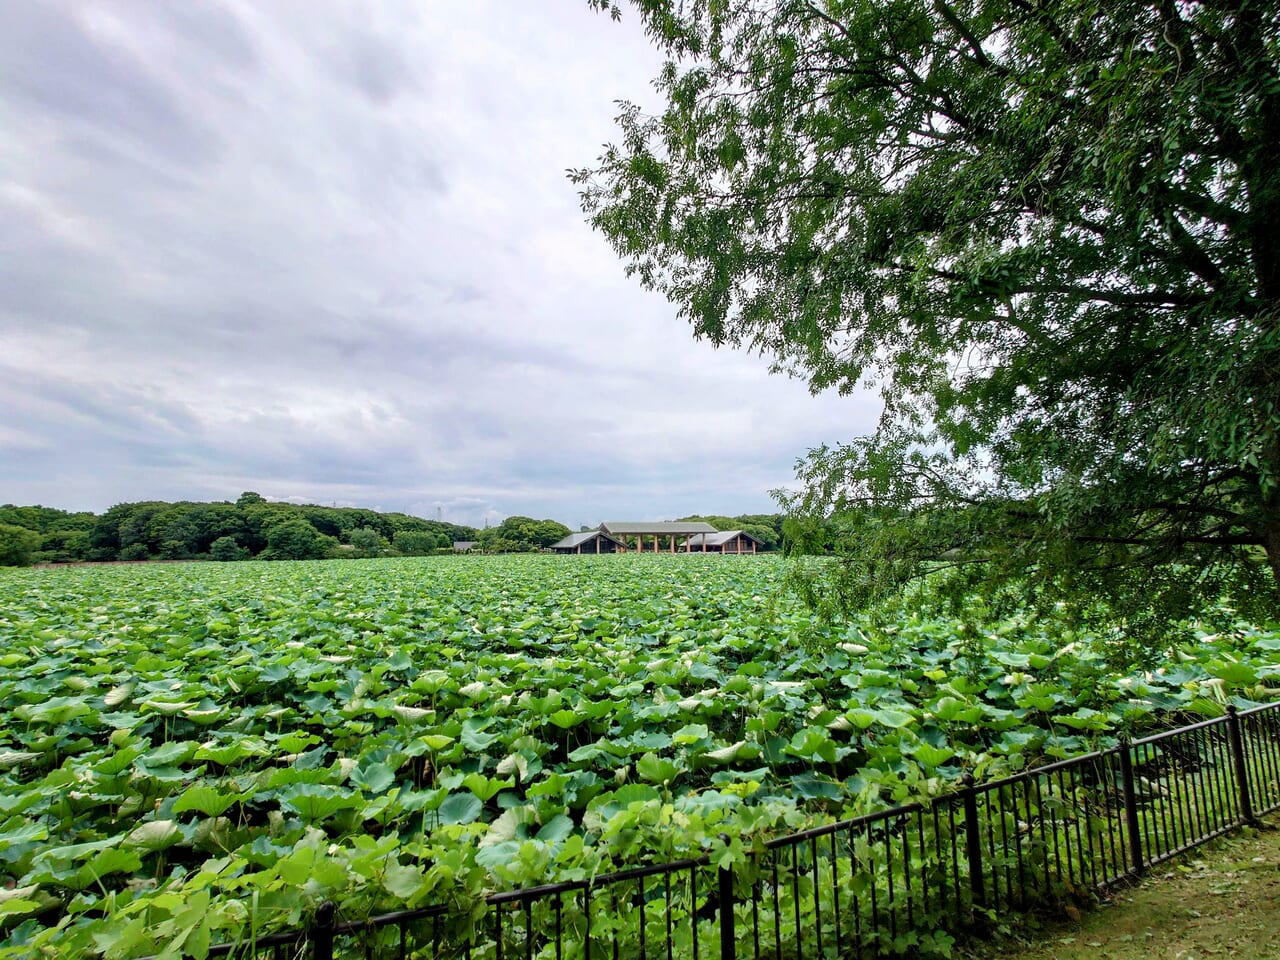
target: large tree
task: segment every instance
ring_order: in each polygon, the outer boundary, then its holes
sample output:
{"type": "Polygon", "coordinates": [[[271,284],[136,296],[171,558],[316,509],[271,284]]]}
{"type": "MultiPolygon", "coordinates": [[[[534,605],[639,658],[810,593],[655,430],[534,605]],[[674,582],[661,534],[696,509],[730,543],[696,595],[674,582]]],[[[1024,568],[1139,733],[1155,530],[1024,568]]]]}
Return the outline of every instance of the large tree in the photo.
{"type": "Polygon", "coordinates": [[[880,385],[886,407],[876,435],[812,453],[799,464],[806,491],[792,505],[813,515],[846,511],[857,557],[850,589],[856,600],[879,595],[943,561],[958,565],[966,588],[1020,581],[1033,598],[1101,596],[1126,620],[1159,619],[1228,588],[1277,610],[1280,544],[1280,16],[1272,0],[690,0],[635,0],[649,33],[670,57],[656,84],[667,105],[659,116],[622,104],[621,138],[592,169],[574,171],[588,214],[644,284],[667,293],[702,338],[761,351],[818,389],[880,385]]]}

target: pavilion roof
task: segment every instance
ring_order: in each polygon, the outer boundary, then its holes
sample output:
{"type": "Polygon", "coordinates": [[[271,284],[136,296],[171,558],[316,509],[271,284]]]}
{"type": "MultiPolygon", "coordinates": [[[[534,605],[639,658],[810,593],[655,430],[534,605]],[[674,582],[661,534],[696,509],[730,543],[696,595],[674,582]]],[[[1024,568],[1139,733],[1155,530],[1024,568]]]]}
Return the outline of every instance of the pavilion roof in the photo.
{"type": "Polygon", "coordinates": [[[596,530],[574,533],[567,536],[555,544],[551,545],[551,549],[570,548],[574,548],[580,545],[591,541],[598,537],[602,537],[608,540],[614,540],[605,531],[596,530]]]}
{"type": "Polygon", "coordinates": [[[697,534],[708,534],[717,532],[715,527],[705,522],[687,521],[648,521],[646,522],[607,522],[600,525],[600,530],[612,535],[662,535],[689,536],[697,534]]]}

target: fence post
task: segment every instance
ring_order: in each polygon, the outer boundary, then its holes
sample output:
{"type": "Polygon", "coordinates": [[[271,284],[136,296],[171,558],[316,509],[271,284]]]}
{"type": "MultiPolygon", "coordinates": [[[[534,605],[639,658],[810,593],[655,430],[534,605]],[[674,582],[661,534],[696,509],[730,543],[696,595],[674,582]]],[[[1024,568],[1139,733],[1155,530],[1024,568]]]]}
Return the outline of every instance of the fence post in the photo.
{"type": "Polygon", "coordinates": [[[1140,830],[1140,823],[1137,805],[1131,753],[1131,741],[1124,735],[1118,748],[1120,759],[1123,797],[1127,827],[1129,852],[1132,863],[1132,872],[1139,875],[1145,870],[1140,830]]]}
{"type": "Polygon", "coordinates": [[[312,960],[333,960],[334,952],[334,931],[336,912],[336,905],[331,901],[326,900],[319,906],[312,926],[310,935],[312,943],[312,960]]]}
{"type": "MultiPolygon", "coordinates": [[[[718,873],[718,895],[720,918],[720,960],[735,960],[736,946],[734,903],[734,875],[731,867],[721,866],[718,873]]],[[[721,833],[718,838],[727,848],[732,840],[727,833],[721,833]]]]}
{"type": "Polygon", "coordinates": [[[1257,823],[1252,809],[1249,780],[1237,708],[1233,703],[1227,707],[1229,738],[1234,763],[1235,775],[1239,797],[1241,819],[1243,823],[1257,823]]]}
{"type": "Polygon", "coordinates": [[[981,846],[976,799],[975,782],[972,775],[967,772],[961,777],[966,840],[966,852],[973,905],[981,909],[987,906],[984,883],[981,846]]]}

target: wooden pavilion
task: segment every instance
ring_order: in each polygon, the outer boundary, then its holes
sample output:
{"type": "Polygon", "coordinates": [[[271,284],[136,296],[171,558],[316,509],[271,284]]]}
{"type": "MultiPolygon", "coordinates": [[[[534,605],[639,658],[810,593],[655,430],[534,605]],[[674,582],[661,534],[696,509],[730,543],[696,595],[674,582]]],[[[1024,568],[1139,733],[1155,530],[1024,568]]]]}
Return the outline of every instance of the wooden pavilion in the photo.
{"type": "Polygon", "coordinates": [[[559,554],[611,554],[625,550],[625,546],[606,532],[599,530],[593,530],[571,534],[555,544],[551,545],[550,549],[559,554]]]}
{"type": "Polygon", "coordinates": [[[694,521],[605,522],[598,529],[619,541],[621,552],[633,549],[637,552],[677,552],[677,542],[683,539],[684,552],[693,552],[692,538],[698,535],[716,534],[716,528],[709,523],[694,521]],[[662,550],[664,538],[666,550],[662,550]],[[651,543],[652,550],[647,549],[651,543]]]}
{"type": "Polygon", "coordinates": [[[698,534],[689,538],[684,545],[686,550],[732,554],[755,554],[762,543],[752,535],[741,530],[698,534]]]}

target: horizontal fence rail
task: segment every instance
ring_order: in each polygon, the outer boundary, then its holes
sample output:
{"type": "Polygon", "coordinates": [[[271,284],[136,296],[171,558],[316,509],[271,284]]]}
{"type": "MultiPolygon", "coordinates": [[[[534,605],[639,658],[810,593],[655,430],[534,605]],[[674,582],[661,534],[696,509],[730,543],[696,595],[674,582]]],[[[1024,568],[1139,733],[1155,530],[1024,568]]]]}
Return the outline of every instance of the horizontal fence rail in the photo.
{"type": "Polygon", "coordinates": [[[873,958],[943,950],[954,935],[983,926],[994,915],[1072,900],[1142,874],[1147,868],[1280,808],[1280,704],[1269,704],[1172,730],[983,784],[964,777],[960,789],[928,804],[910,804],[774,839],[730,869],[713,867],[710,857],[649,865],[583,881],[551,884],[490,895],[477,922],[438,906],[345,922],[327,902],[309,928],[212,948],[210,956],[288,960],[451,958],[466,960],[818,960],[827,956],[873,958]]]}

